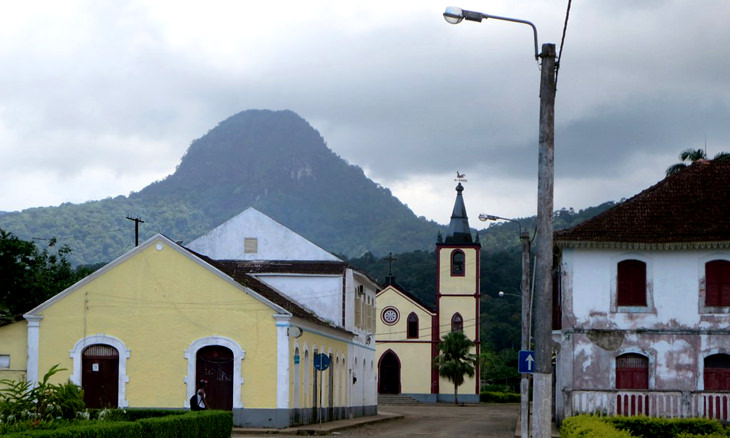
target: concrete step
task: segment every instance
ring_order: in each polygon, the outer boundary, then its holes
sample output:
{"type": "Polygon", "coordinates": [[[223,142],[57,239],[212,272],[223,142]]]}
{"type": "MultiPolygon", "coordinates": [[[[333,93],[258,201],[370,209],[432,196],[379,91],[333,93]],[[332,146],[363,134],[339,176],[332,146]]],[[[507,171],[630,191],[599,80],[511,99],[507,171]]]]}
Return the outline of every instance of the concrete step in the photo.
{"type": "Polygon", "coordinates": [[[378,405],[416,405],[421,404],[421,402],[409,396],[398,394],[378,394],[378,405]]]}

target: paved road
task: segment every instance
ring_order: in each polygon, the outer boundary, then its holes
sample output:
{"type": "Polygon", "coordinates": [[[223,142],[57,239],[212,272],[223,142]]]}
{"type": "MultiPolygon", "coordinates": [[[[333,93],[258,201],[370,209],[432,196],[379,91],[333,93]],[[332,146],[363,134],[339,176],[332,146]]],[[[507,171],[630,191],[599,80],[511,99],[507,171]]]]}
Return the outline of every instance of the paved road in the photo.
{"type": "Polygon", "coordinates": [[[394,420],[381,423],[363,425],[353,429],[344,430],[333,434],[342,437],[427,437],[468,437],[513,438],[519,411],[519,404],[487,404],[460,406],[448,404],[429,405],[425,404],[414,406],[380,406],[378,411],[404,415],[402,419],[394,420]]]}

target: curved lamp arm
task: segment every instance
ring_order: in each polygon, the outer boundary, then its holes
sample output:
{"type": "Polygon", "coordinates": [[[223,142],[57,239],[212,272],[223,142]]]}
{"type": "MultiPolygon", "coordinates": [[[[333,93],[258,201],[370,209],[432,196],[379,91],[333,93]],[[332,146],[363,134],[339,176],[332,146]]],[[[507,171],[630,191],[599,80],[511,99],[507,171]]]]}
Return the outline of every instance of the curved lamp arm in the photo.
{"type": "Polygon", "coordinates": [[[446,8],[445,12],[443,14],[445,20],[451,24],[458,24],[463,20],[480,22],[484,19],[493,19],[518,23],[529,25],[533,31],[534,44],[535,60],[539,59],[537,30],[534,24],[526,20],[517,19],[486,14],[479,12],[466,10],[456,7],[451,6],[446,8]]]}

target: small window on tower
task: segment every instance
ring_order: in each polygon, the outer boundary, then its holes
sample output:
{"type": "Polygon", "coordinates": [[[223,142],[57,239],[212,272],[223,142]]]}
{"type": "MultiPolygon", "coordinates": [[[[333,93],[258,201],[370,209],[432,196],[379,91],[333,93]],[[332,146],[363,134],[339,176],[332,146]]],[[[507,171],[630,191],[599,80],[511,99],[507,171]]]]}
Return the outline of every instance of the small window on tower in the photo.
{"type": "Polygon", "coordinates": [[[244,253],[249,254],[257,253],[258,251],[258,243],[257,238],[245,238],[244,241],[244,253]]]}
{"type": "Polygon", "coordinates": [[[465,256],[463,251],[459,250],[452,251],[451,260],[451,276],[465,276],[464,265],[465,256]]]}
{"type": "Polygon", "coordinates": [[[451,322],[451,331],[454,332],[463,332],[463,318],[459,313],[455,313],[452,317],[451,322]]]}

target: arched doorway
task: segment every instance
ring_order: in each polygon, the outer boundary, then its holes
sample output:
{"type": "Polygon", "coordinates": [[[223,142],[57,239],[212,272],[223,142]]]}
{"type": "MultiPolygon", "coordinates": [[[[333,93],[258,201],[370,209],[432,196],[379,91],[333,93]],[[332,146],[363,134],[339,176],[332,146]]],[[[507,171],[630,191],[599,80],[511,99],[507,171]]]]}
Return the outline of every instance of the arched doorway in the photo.
{"type": "Polygon", "coordinates": [[[400,368],[401,370],[400,362],[396,354],[392,350],[388,350],[381,357],[379,364],[379,379],[378,392],[381,394],[399,394],[401,390],[400,368]]]}
{"type": "Polygon", "coordinates": [[[228,410],[232,410],[233,406],[233,353],[230,349],[220,346],[215,345],[204,347],[198,350],[196,357],[196,383],[203,379],[207,381],[206,390],[206,397],[209,409],[228,410]]]}
{"type": "Polygon", "coordinates": [[[118,407],[119,375],[119,354],[116,348],[105,344],[95,344],[85,348],[82,353],[82,374],[81,379],[84,398],[87,408],[98,409],[118,407]]]}

